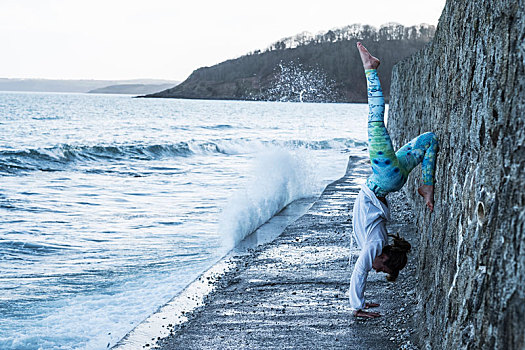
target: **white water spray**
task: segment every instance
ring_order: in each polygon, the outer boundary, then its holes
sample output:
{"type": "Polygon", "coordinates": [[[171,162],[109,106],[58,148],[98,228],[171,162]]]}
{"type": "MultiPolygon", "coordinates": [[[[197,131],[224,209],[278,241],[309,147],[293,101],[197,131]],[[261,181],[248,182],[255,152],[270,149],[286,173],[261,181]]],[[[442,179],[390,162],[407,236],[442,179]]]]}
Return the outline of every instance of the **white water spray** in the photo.
{"type": "Polygon", "coordinates": [[[293,201],[302,198],[314,195],[319,191],[319,184],[307,154],[307,150],[297,150],[293,152],[276,148],[261,154],[256,158],[252,176],[242,189],[233,194],[221,215],[219,229],[223,237],[225,246],[230,248],[247,236],[293,201]]]}

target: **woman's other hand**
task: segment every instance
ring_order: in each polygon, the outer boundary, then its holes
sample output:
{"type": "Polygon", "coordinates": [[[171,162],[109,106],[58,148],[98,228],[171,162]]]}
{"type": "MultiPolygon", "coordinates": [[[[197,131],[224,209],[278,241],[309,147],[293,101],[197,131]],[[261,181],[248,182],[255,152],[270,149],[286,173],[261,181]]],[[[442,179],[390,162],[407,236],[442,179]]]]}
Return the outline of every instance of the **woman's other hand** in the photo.
{"type": "Polygon", "coordinates": [[[372,318],[376,318],[381,316],[379,313],[375,312],[371,312],[360,310],[354,312],[354,316],[357,317],[372,318]]]}
{"type": "Polygon", "coordinates": [[[373,308],[378,307],[381,305],[377,303],[365,303],[365,309],[373,308]]]}

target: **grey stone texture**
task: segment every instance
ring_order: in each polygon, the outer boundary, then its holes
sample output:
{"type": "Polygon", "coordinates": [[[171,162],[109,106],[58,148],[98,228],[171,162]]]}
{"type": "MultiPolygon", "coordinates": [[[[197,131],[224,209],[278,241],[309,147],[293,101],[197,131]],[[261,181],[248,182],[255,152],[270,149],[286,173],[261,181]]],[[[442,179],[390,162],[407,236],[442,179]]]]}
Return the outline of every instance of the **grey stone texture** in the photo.
{"type": "Polygon", "coordinates": [[[440,144],[437,165],[436,204],[434,213],[430,214],[415,191],[420,184],[420,174],[412,175],[405,190],[415,205],[416,224],[419,230],[420,242],[417,292],[420,342],[424,349],[525,349],[525,208],[525,93],[525,34],[524,1],[448,0],[442,13],[434,40],[421,51],[396,65],[393,69],[388,127],[397,148],[422,132],[431,131],[437,134],[440,144]]]}

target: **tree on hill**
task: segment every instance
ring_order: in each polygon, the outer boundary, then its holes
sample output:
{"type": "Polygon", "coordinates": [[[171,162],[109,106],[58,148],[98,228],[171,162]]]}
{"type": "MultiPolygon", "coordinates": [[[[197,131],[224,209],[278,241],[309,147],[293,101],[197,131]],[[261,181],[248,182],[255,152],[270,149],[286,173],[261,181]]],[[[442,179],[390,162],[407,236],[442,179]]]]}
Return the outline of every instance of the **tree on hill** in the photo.
{"type": "Polygon", "coordinates": [[[426,24],[422,24],[415,26],[405,27],[400,24],[391,22],[383,25],[378,29],[369,25],[354,24],[341,28],[332,29],[324,33],[314,35],[308,32],[303,32],[291,37],[283,38],[272,44],[264,52],[294,48],[314,43],[318,44],[352,40],[360,40],[368,42],[373,41],[398,40],[407,40],[429,42],[432,38],[435,32],[435,26],[426,24]]]}

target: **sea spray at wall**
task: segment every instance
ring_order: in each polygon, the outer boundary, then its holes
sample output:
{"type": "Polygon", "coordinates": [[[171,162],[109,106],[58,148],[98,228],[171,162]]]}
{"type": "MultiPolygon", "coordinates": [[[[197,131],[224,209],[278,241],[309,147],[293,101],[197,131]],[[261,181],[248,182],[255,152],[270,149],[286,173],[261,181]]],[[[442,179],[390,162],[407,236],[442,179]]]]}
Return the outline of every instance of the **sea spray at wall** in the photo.
{"type": "Polygon", "coordinates": [[[223,235],[225,246],[230,248],[251,233],[294,200],[318,194],[321,186],[313,164],[306,151],[297,151],[293,152],[278,148],[273,148],[264,153],[259,154],[256,160],[252,175],[245,184],[243,188],[237,191],[228,202],[221,216],[219,227],[219,232],[223,235]]]}
{"type": "Polygon", "coordinates": [[[230,244],[240,239],[296,198],[317,195],[325,185],[343,174],[350,154],[363,151],[367,109],[364,105],[132,99],[124,96],[26,93],[0,93],[0,219],[0,349],[62,349],[73,348],[102,349],[112,345],[226,253],[222,232],[230,232],[230,244]]]}

